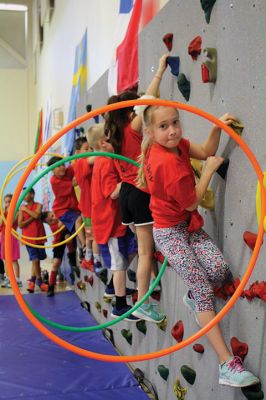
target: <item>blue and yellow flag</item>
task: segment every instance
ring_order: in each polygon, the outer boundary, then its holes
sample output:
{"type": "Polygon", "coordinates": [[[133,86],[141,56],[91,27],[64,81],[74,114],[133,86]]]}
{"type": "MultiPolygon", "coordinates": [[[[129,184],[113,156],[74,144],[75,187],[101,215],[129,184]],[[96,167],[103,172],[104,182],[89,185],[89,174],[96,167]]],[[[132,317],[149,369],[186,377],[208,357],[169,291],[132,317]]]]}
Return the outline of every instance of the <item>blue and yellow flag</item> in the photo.
{"type": "MultiPolygon", "coordinates": [[[[87,29],[84,34],[80,43],[76,46],[75,55],[75,62],[73,78],[72,83],[72,88],[68,118],[68,123],[72,121],[77,118],[76,111],[77,102],[84,93],[86,88],[87,74],[87,29]]],[[[75,138],[75,130],[73,129],[65,135],[65,138],[63,151],[67,156],[72,155],[73,151],[74,144],[75,138]]]]}

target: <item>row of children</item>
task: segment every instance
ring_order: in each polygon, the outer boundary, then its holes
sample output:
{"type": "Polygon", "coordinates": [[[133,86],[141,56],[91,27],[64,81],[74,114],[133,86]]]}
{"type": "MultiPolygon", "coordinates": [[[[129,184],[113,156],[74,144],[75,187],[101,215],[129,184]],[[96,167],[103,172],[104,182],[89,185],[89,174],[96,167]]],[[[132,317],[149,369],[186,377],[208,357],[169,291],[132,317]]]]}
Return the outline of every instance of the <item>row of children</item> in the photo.
{"type": "MultiPolygon", "coordinates": [[[[214,285],[233,279],[230,269],[221,252],[203,229],[203,220],[197,210],[213,175],[223,161],[222,157],[215,156],[220,141],[221,129],[214,124],[208,137],[202,144],[197,144],[182,137],[182,131],[178,110],[172,107],[150,106],[139,108],[129,107],[108,112],[105,116],[105,123],[90,128],[88,132],[88,145],[94,150],[114,152],[141,162],[140,171],[134,166],[123,161],[100,157],[96,157],[93,161],[94,165],[89,178],[85,179],[84,188],[80,182],[81,196],[84,189],[91,194],[91,213],[84,218],[89,218],[87,240],[91,237],[92,227],[95,244],[93,255],[97,263],[103,260],[104,264],[112,270],[116,304],[112,311],[112,317],[119,316],[129,309],[126,299],[125,271],[129,258],[136,250],[132,245],[134,237],[126,227],[133,226],[137,241],[138,261],[137,271],[138,299],[142,298],[149,288],[153,265],[153,255],[155,245],[168,260],[171,267],[184,282],[188,290],[183,301],[194,313],[201,328],[206,325],[215,317],[214,285]],[[206,161],[205,169],[196,185],[190,162],[190,157],[206,161]]],[[[54,214],[65,226],[71,234],[82,222],[74,190],[73,181],[75,173],[80,174],[83,164],[86,171],[92,163],[91,157],[80,160],[74,167],[62,165],[54,169],[51,183],[55,197],[53,208],[54,214]]],[[[232,355],[225,342],[220,328],[218,324],[205,334],[219,359],[219,383],[231,386],[241,387],[253,385],[259,382],[258,378],[243,367],[241,359],[232,355]]],[[[128,318],[135,321],[142,319],[154,322],[161,322],[166,316],[147,300],[143,305],[128,318]]],[[[167,65],[166,60],[167,54],[160,58],[158,69],[145,93],[156,98],[167,65]]],[[[138,95],[132,92],[125,92],[109,99],[108,103],[137,99],[138,95]]],[[[221,118],[228,126],[235,120],[235,116],[226,114],[221,118]]],[[[82,245],[86,250],[86,238],[84,233],[78,235],[82,245]]],[[[51,158],[48,165],[55,163],[59,159],[51,158]]],[[[22,222],[20,216],[23,211],[19,210],[19,227],[22,222]]]]}

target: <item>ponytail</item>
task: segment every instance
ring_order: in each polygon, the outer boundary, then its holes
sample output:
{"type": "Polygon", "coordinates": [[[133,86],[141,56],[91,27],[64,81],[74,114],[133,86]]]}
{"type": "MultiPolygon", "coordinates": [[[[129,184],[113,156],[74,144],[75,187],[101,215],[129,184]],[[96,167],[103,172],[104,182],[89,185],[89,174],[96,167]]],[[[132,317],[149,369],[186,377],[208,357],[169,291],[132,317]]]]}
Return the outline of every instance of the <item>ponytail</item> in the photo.
{"type": "Polygon", "coordinates": [[[151,145],[151,140],[150,136],[146,134],[143,137],[141,148],[141,153],[138,159],[138,161],[140,165],[136,181],[137,185],[139,188],[143,188],[147,187],[147,183],[144,171],[144,165],[146,156],[149,149],[151,145]]]}

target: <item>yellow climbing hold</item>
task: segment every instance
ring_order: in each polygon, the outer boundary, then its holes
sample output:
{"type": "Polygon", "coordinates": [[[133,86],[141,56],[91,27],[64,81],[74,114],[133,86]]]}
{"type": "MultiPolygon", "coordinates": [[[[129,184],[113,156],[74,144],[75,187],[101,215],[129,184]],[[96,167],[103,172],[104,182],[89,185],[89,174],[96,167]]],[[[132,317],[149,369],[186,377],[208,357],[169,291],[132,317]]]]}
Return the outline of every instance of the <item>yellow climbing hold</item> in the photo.
{"type": "Polygon", "coordinates": [[[187,389],[181,386],[179,378],[178,380],[177,378],[173,386],[173,391],[176,396],[178,400],[184,400],[185,398],[186,392],[187,394],[187,389]]]}

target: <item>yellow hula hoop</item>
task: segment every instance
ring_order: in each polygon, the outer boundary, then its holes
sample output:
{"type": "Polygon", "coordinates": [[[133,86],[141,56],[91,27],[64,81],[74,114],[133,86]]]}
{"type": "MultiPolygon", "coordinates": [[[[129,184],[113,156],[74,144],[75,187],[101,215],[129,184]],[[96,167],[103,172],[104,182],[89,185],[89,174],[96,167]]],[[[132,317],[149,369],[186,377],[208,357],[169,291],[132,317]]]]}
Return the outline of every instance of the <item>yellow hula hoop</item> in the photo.
{"type": "MultiPolygon", "coordinates": [[[[19,240],[21,241],[21,239],[20,238],[40,241],[40,240],[47,239],[57,234],[63,230],[65,228],[63,224],[57,231],[53,232],[52,233],[45,236],[35,237],[31,237],[24,235],[20,235],[13,227],[11,233],[11,234],[19,240]]],[[[26,165],[22,167],[12,173],[7,181],[7,183],[9,182],[11,178],[17,174],[19,172],[27,167],[27,165],[26,165]]],[[[3,213],[2,219],[4,224],[6,224],[6,218],[3,213]]],[[[39,164],[36,166],[46,166],[46,164],[39,164]]],[[[8,176],[10,174],[9,172],[8,176]]]]}
{"type": "MultiPolygon", "coordinates": [[[[1,188],[0,195],[0,210],[2,219],[4,224],[6,224],[6,219],[4,214],[3,205],[3,194],[5,189],[7,185],[11,179],[13,177],[19,172],[27,167],[27,165],[24,166],[15,171],[17,167],[18,167],[24,162],[34,157],[35,155],[33,154],[21,160],[15,165],[13,166],[7,175],[1,188]]],[[[45,236],[36,238],[34,237],[30,237],[23,235],[19,235],[17,231],[13,228],[12,229],[11,234],[17,238],[18,240],[22,241],[22,239],[41,240],[49,238],[55,235],[64,229],[64,225],[56,231],[55,232],[45,236]]],[[[57,153],[49,152],[48,152],[44,155],[57,156],[63,159],[63,156],[57,153]]],[[[43,165],[45,164],[40,164],[43,165]]],[[[28,243],[23,243],[26,244],[28,243]]]]}
{"type": "Polygon", "coordinates": [[[35,248],[51,248],[58,247],[69,242],[70,241],[84,228],[84,223],[82,223],[82,224],[77,230],[77,231],[68,238],[61,242],[50,245],[39,245],[30,243],[22,239],[18,239],[24,244],[35,248]]]}
{"type": "MultiPolygon", "coordinates": [[[[256,211],[258,223],[259,225],[261,218],[261,212],[262,202],[261,189],[259,181],[258,181],[256,193],[256,211]]],[[[264,187],[266,190],[266,170],[264,173],[263,171],[263,177],[264,175],[263,182],[264,187]]],[[[264,231],[266,234],[266,217],[265,215],[264,222],[264,231]]]]}

